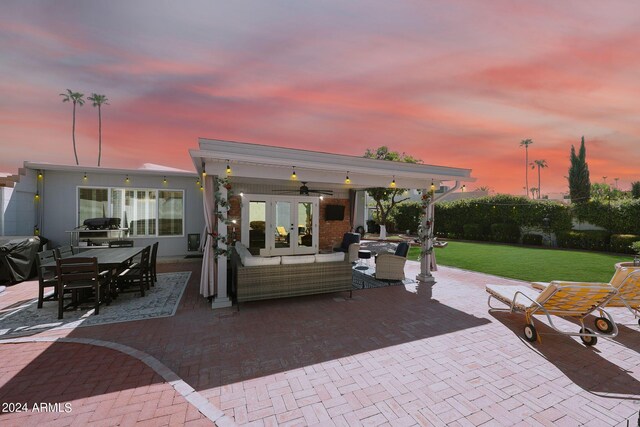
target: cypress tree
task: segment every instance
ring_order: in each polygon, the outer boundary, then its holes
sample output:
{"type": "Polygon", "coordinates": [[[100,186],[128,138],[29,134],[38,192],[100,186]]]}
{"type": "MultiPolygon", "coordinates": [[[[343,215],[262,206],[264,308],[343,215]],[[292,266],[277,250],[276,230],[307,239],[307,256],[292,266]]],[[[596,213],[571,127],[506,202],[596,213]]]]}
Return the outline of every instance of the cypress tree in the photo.
{"type": "Polygon", "coordinates": [[[590,182],[588,165],[586,162],[586,153],[584,135],[581,140],[581,144],[578,155],[576,155],[575,148],[572,144],[571,149],[570,160],[571,164],[568,177],[571,202],[580,203],[587,202],[590,197],[590,182]]]}

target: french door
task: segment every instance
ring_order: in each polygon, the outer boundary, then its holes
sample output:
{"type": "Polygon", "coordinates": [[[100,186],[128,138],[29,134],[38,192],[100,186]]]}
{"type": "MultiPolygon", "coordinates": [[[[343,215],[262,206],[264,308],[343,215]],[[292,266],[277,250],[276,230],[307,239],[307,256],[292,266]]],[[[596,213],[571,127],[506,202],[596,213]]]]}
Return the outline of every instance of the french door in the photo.
{"type": "Polygon", "coordinates": [[[281,196],[245,195],[243,199],[242,212],[242,241],[252,253],[265,256],[276,255],[311,254],[317,253],[318,246],[319,212],[319,201],[317,197],[301,196],[281,196]]]}

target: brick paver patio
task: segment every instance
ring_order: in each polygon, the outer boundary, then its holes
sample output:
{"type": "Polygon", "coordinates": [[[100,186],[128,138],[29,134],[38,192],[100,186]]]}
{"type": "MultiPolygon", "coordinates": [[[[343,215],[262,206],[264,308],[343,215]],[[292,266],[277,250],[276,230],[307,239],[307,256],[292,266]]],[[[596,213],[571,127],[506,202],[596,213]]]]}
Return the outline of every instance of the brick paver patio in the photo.
{"type": "MultiPolygon", "coordinates": [[[[617,339],[601,339],[594,348],[587,348],[576,339],[555,334],[543,334],[541,343],[529,344],[520,337],[524,317],[487,311],[484,283],[514,284],[518,282],[475,273],[440,267],[435,287],[393,287],[355,291],[352,300],[345,293],[242,304],[240,312],[232,308],[214,312],[198,293],[199,263],[159,264],[160,271],[193,271],[192,276],[177,313],[172,317],[43,333],[30,338],[63,336],[68,340],[99,340],[127,346],[155,358],[223,412],[217,415],[199,413],[195,406],[140,359],[109,348],[71,342],[0,344],[0,402],[72,402],[72,413],[0,413],[1,425],[82,425],[95,420],[98,425],[122,425],[144,422],[153,425],[211,424],[210,418],[221,424],[282,425],[594,425],[636,425],[640,408],[640,328],[636,325],[623,326],[617,339]],[[79,370],[68,369],[73,363],[79,370]]],[[[34,297],[38,291],[35,281],[12,286],[0,298],[0,308],[34,297]]],[[[615,319],[634,323],[627,311],[613,309],[615,319]]],[[[417,263],[409,263],[407,277],[415,277],[417,263]]]]}

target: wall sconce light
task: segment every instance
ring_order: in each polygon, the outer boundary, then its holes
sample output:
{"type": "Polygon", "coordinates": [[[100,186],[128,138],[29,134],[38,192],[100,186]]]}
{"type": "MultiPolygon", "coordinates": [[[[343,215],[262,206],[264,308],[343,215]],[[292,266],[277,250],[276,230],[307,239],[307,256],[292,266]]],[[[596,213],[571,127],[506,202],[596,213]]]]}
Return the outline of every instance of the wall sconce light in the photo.
{"type": "Polygon", "coordinates": [[[351,181],[348,174],[349,174],[349,171],[347,171],[347,174],[345,180],[345,184],[350,184],[351,182],[351,181]]]}
{"type": "Polygon", "coordinates": [[[166,176],[163,176],[163,184],[166,185],[168,181],[167,182],[166,176]]]}
{"type": "Polygon", "coordinates": [[[127,173],[125,180],[125,183],[128,183],[126,184],[130,183],[130,180],[127,173]]]}
{"type": "Polygon", "coordinates": [[[232,172],[232,170],[227,160],[226,173],[228,175],[230,175],[232,172]]]}
{"type": "Polygon", "coordinates": [[[295,166],[293,166],[293,170],[291,175],[291,179],[294,180],[298,179],[297,178],[296,172],[295,170],[295,166]]]}
{"type": "Polygon", "coordinates": [[[38,173],[37,177],[39,178],[37,179],[41,179],[39,180],[43,179],[43,174],[41,170],[39,170],[38,173]]]}
{"type": "Polygon", "coordinates": [[[396,188],[396,185],[395,176],[393,176],[393,179],[391,183],[390,182],[390,187],[392,188],[396,188]]]}
{"type": "Polygon", "coordinates": [[[321,201],[324,200],[324,196],[322,195],[320,195],[319,198],[321,201]]]}

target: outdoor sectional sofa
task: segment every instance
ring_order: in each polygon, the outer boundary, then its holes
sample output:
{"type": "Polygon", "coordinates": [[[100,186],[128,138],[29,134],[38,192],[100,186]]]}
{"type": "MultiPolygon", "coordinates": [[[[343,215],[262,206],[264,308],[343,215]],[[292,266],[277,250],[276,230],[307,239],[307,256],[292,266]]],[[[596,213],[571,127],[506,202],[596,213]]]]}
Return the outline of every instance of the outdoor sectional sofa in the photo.
{"type": "Polygon", "coordinates": [[[325,293],[352,291],[352,264],[345,259],[344,253],[270,257],[260,257],[251,255],[246,247],[237,241],[231,257],[233,287],[238,302],[242,302],[267,299],[325,293]]]}

